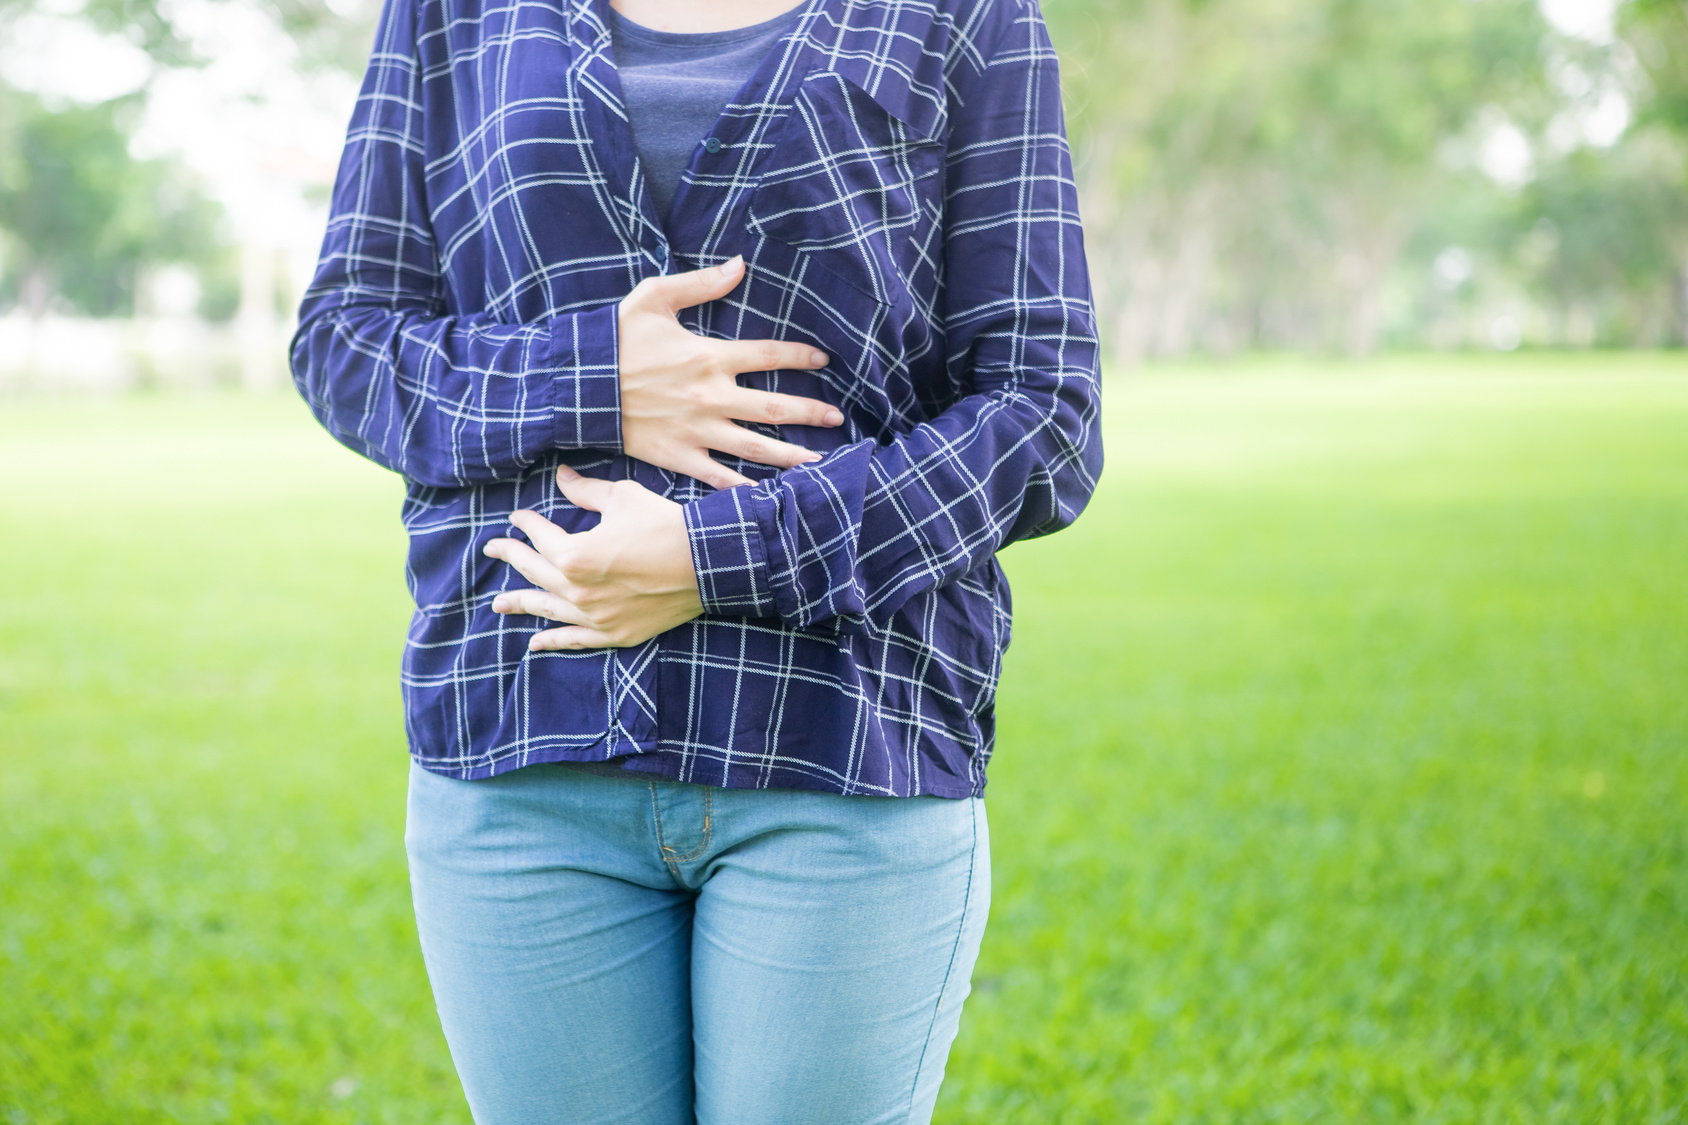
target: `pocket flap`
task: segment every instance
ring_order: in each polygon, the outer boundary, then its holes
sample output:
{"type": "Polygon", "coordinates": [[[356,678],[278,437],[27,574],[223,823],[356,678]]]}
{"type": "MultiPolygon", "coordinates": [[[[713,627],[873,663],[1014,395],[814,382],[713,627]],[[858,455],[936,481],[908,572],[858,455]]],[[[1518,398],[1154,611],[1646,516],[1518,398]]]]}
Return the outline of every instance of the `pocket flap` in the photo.
{"type": "Polygon", "coordinates": [[[940,211],[943,146],[925,131],[904,120],[843,73],[820,69],[805,78],[762,166],[760,179],[750,198],[747,220],[752,230],[806,252],[826,251],[818,260],[856,286],[883,299],[898,281],[891,274],[909,275],[916,246],[926,244],[940,211]]]}

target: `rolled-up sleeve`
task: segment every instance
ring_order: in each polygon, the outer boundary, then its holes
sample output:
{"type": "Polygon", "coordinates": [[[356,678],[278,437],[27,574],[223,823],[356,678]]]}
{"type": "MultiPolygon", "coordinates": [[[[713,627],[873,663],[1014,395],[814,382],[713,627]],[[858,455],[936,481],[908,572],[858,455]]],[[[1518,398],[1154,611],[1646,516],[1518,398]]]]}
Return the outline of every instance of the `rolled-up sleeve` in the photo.
{"type": "Polygon", "coordinates": [[[332,199],[330,220],[316,277],[304,298],[290,356],[295,383],[316,417],[341,443],[420,484],[449,487],[511,479],[554,450],[590,448],[620,451],[620,428],[616,309],[613,303],[531,324],[504,323],[484,311],[451,315],[426,200],[426,142],[415,0],[388,0],[349,131],[332,199]]]}
{"type": "Polygon", "coordinates": [[[967,574],[1008,543],[1057,531],[1076,519],[1095,488],[1102,466],[1099,420],[1099,352],[1054,52],[1037,6],[1029,2],[985,4],[1003,15],[987,50],[961,53],[951,79],[951,124],[946,171],[943,315],[951,378],[970,392],[937,417],[886,443],[863,441],[758,484],[718,492],[687,505],[686,518],[706,612],[778,618],[793,626],[811,626],[836,618],[844,629],[867,614],[881,619],[918,594],[967,574]]]}

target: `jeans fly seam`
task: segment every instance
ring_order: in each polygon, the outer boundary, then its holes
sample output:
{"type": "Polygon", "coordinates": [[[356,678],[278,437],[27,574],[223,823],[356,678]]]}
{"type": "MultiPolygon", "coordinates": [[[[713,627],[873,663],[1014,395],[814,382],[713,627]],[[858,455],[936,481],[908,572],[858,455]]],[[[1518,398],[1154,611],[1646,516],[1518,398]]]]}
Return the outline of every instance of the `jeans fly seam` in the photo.
{"type": "Polygon", "coordinates": [[[665,844],[659,798],[655,781],[648,782],[655,834],[664,863],[670,871],[672,877],[678,880],[678,870],[670,858],[672,850],[665,844]]]}
{"type": "Polygon", "coordinates": [[[971,804],[971,816],[973,840],[969,857],[969,869],[958,928],[932,1017],[910,1089],[909,1120],[913,1119],[920,1079],[936,1022],[941,1010],[962,940],[965,934],[976,868],[978,845],[977,804],[971,804]]]}
{"type": "Polygon", "coordinates": [[[651,782],[651,798],[657,838],[663,861],[670,871],[672,877],[680,881],[679,864],[692,860],[703,853],[710,845],[712,834],[712,809],[713,787],[704,786],[705,800],[703,822],[702,839],[698,847],[683,856],[665,842],[659,801],[655,782],[651,782]]]}

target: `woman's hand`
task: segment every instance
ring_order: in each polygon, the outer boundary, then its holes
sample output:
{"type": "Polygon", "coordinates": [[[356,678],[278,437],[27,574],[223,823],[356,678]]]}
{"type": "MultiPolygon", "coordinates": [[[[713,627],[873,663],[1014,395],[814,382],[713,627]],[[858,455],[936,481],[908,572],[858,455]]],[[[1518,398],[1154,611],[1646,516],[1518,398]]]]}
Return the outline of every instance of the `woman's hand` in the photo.
{"type": "Polygon", "coordinates": [[[526,614],[566,623],[568,627],[544,630],[529,640],[534,651],[632,646],[689,620],[703,612],[682,507],[632,481],[609,482],[582,476],[566,465],[556,472],[560,490],[574,505],[602,514],[601,523],[588,531],[570,534],[534,511],[518,510],[510,518],[532,541],[532,547],[510,538],[494,539],[483,549],[488,556],[507,562],[540,588],[497,594],[491,608],[502,614],[526,614]]]}
{"type": "Polygon", "coordinates": [[[746,389],[735,383],[739,373],[781,369],[811,370],[826,365],[828,356],[808,345],[773,341],[721,341],[698,336],[678,324],[677,311],[725,296],[739,283],[745,265],[737,256],[722,266],[641,280],[619,306],[620,386],[623,449],[628,455],[658,467],[684,473],[719,489],[749,482],[746,478],[712,460],[709,449],[776,467],[789,468],[818,459],[819,455],[795,445],[771,439],[734,424],[734,420],[774,424],[837,426],[844,422],[840,410],[818,400],[746,389]]]}

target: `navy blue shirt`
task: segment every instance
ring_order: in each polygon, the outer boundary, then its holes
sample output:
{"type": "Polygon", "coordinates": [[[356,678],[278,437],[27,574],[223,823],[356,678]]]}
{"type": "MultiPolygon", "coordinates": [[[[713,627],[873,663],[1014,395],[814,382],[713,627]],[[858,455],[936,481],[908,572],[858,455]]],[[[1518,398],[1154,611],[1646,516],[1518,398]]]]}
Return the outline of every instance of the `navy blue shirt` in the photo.
{"type": "Polygon", "coordinates": [[[691,162],[695,151],[710,140],[710,131],[733,96],[747,83],[782,32],[795,20],[794,11],[745,28],[705,33],[670,33],[638,25],[611,8],[609,12],[614,56],[638,154],[658,215],[667,218],[682,173],[691,162]]]}
{"type": "Polygon", "coordinates": [[[463,779],[490,777],[537,762],[627,760],[632,771],[726,787],[815,789],[845,794],[970,796],[982,792],[994,737],[994,699],[1011,620],[999,549],[1067,526],[1087,503],[1101,470],[1097,340],[1054,54],[1035,0],[807,0],[711,129],[720,146],[693,152],[665,226],[639,161],[613,52],[607,0],[387,0],[338,175],[324,248],[292,348],[293,375],[311,410],[339,441],[405,476],[409,586],[416,605],[401,667],[410,752],[424,769],[463,779]],[[681,323],[706,337],[806,342],[832,357],[823,370],[748,373],[745,386],[824,399],[845,414],[840,428],[770,430],[824,456],[790,471],[723,458],[754,484],[721,490],[628,457],[621,448],[617,304],[641,278],[720,263],[743,254],[746,277],[726,298],[682,311],[681,323]],[[527,639],[548,622],[492,612],[493,597],[526,581],[481,550],[525,507],[574,532],[598,522],[557,492],[558,463],[600,478],[633,480],[683,506],[704,615],[629,649],[530,652],[527,639]]]}

